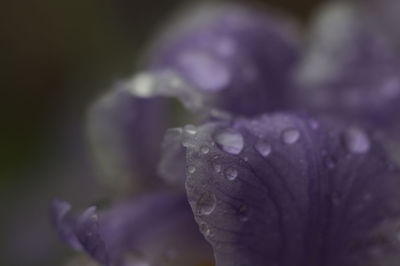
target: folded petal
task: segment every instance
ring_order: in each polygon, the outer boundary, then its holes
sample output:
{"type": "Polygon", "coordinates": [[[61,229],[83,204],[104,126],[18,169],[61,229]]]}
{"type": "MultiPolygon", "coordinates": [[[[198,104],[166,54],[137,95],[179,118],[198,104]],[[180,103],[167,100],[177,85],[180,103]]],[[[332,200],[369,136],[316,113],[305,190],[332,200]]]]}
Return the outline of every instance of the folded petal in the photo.
{"type": "MultiPolygon", "coordinates": [[[[92,206],[76,219],[68,215],[68,219],[74,221],[73,231],[83,250],[97,261],[103,265],[140,265],[145,262],[149,265],[195,265],[199,263],[212,261],[212,253],[210,247],[202,237],[196,225],[185,195],[163,192],[143,196],[135,200],[117,204],[108,210],[97,214],[92,206]]],[[[64,218],[56,223],[57,227],[64,231],[67,225],[64,218]]],[[[59,210],[54,210],[57,217],[59,210]]]]}
{"type": "Polygon", "coordinates": [[[100,171],[99,175],[104,183],[112,187],[116,187],[119,189],[135,188],[145,185],[155,185],[159,182],[156,178],[156,166],[158,162],[162,138],[166,125],[166,115],[165,100],[158,98],[141,98],[131,93],[120,88],[118,88],[109,92],[93,104],[89,111],[88,120],[88,127],[89,135],[93,150],[93,154],[97,165],[100,171]]]}
{"type": "Polygon", "coordinates": [[[315,120],[303,115],[283,114],[268,115],[251,120],[239,119],[207,123],[197,128],[196,134],[185,134],[183,138],[186,149],[186,187],[189,201],[203,235],[213,245],[217,266],[234,265],[263,266],[267,265],[288,266],[337,266],[380,265],[384,258],[399,258],[398,228],[400,211],[398,190],[400,183],[399,174],[389,162],[379,145],[361,128],[346,126],[336,121],[325,119],[315,120]],[[202,153],[201,147],[209,147],[209,153],[202,153]]]}
{"type": "Polygon", "coordinates": [[[169,84],[164,83],[163,92],[180,97],[188,108],[207,110],[212,107],[238,114],[250,115],[282,107],[285,102],[288,86],[288,76],[298,58],[298,47],[294,32],[290,24],[279,17],[266,12],[233,4],[214,4],[195,6],[186,12],[167,28],[159,39],[155,40],[154,48],[149,52],[149,73],[159,79],[169,74],[169,84]]]}

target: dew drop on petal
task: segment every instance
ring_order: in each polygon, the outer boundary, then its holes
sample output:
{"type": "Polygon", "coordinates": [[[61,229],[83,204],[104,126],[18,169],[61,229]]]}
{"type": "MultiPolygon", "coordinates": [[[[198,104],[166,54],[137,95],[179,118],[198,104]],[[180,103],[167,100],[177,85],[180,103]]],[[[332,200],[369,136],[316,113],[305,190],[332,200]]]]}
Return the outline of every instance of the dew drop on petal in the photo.
{"type": "Polygon", "coordinates": [[[231,154],[238,154],[243,150],[244,144],[244,140],[242,135],[238,132],[233,130],[227,129],[218,133],[215,137],[215,142],[219,145],[221,149],[231,154]]]}
{"type": "Polygon", "coordinates": [[[216,206],[216,198],[214,194],[210,192],[204,192],[200,197],[197,202],[196,206],[196,210],[198,215],[210,215],[214,210],[216,206]]]}
{"type": "Polygon", "coordinates": [[[271,145],[261,140],[259,140],[255,145],[255,149],[256,149],[258,153],[264,157],[266,157],[270,154],[272,150],[271,145]]]}
{"type": "Polygon", "coordinates": [[[197,128],[193,125],[186,125],[184,128],[185,132],[191,135],[195,135],[197,132],[197,128]]]}
{"type": "Polygon", "coordinates": [[[346,130],[344,134],[344,141],[346,146],[348,150],[354,153],[365,153],[369,150],[370,146],[370,141],[366,133],[362,130],[358,128],[351,128],[347,130],[346,130]]]}
{"type": "Polygon", "coordinates": [[[208,237],[210,235],[211,231],[206,223],[202,222],[201,224],[200,222],[199,228],[201,232],[202,232],[204,236],[208,237]]]}
{"type": "Polygon", "coordinates": [[[300,132],[296,129],[292,128],[288,128],[282,132],[282,141],[286,144],[293,144],[297,142],[299,140],[300,136],[300,132]]]}
{"type": "Polygon", "coordinates": [[[214,165],[214,170],[216,173],[220,173],[222,168],[221,165],[217,164],[214,165]]]}
{"type": "Polygon", "coordinates": [[[230,181],[232,181],[236,179],[238,175],[238,171],[235,169],[231,167],[228,167],[225,171],[225,177],[230,181]]]}
{"type": "Polygon", "coordinates": [[[206,154],[210,153],[209,152],[209,148],[206,146],[202,146],[200,149],[201,153],[206,154]]]}
{"type": "Polygon", "coordinates": [[[195,173],[196,169],[194,166],[188,166],[188,172],[191,174],[195,173]]]}

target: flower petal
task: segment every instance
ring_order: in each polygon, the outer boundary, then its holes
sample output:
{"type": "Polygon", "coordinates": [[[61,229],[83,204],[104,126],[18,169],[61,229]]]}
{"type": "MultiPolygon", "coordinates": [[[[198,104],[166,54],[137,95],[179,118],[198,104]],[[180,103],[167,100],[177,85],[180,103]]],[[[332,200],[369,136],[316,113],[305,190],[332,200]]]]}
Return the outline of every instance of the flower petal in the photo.
{"type": "Polygon", "coordinates": [[[326,119],[313,120],[305,116],[286,114],[268,115],[252,120],[241,119],[207,123],[197,128],[197,135],[185,135],[187,154],[187,170],[186,187],[189,201],[201,231],[214,248],[217,265],[243,265],[262,266],[266,265],[289,266],[295,265],[320,266],[336,266],[377,265],[384,256],[399,255],[399,243],[393,230],[399,223],[400,210],[398,189],[400,182],[398,172],[391,167],[381,149],[363,130],[326,119]],[[235,151],[225,149],[224,142],[219,141],[222,135],[236,138],[235,151]],[[200,149],[205,144],[211,149],[206,155],[200,149]]]}
{"type": "MultiPolygon", "coordinates": [[[[97,261],[105,265],[116,265],[137,265],[141,260],[151,265],[195,265],[199,262],[212,260],[212,253],[209,246],[199,233],[185,195],[168,192],[160,192],[140,197],[132,201],[117,204],[108,210],[96,216],[94,207],[88,209],[77,219],[70,218],[75,224],[74,231],[77,238],[85,251],[97,261]]],[[[64,227],[63,223],[58,227],[64,227]]]]}
{"type": "Polygon", "coordinates": [[[172,23],[162,36],[155,42],[154,49],[150,51],[150,71],[172,73],[174,86],[169,86],[169,92],[179,97],[190,108],[208,110],[209,106],[236,114],[252,115],[268,110],[272,110],[283,106],[288,88],[288,76],[294,65],[298,56],[298,48],[291,25],[277,16],[268,13],[234,4],[209,5],[195,6],[176,21],[172,23]]]}
{"type": "Polygon", "coordinates": [[[387,126],[391,124],[400,110],[398,106],[400,99],[400,67],[397,55],[390,43],[382,34],[376,31],[369,25],[367,17],[351,3],[345,2],[334,2],[326,6],[315,19],[314,26],[311,36],[311,44],[299,68],[298,74],[302,89],[294,96],[296,101],[300,101],[302,106],[308,110],[312,110],[338,114],[354,120],[359,120],[364,123],[382,126],[387,126]]]}
{"type": "Polygon", "coordinates": [[[116,187],[120,189],[125,189],[128,187],[139,187],[143,185],[153,185],[157,184],[156,173],[155,169],[159,159],[160,147],[166,125],[165,112],[165,102],[159,98],[141,98],[127,91],[118,88],[108,93],[94,104],[89,111],[88,128],[94,156],[101,172],[99,176],[101,177],[103,182],[112,187],[116,187]]]}

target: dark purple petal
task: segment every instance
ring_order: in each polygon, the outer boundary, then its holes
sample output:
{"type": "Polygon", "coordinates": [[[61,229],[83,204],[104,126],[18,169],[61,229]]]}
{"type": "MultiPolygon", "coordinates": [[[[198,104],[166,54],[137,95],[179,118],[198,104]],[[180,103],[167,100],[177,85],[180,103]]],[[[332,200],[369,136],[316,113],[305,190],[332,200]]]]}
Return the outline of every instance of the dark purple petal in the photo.
{"type": "Polygon", "coordinates": [[[120,189],[135,188],[144,185],[153,185],[157,184],[156,173],[155,169],[159,159],[160,149],[163,134],[166,127],[166,121],[165,102],[159,98],[140,98],[129,92],[118,88],[108,93],[97,101],[91,108],[89,112],[88,123],[89,134],[93,149],[93,153],[100,171],[99,175],[106,184],[120,189]]]}
{"type": "Polygon", "coordinates": [[[94,207],[88,209],[77,219],[70,218],[75,224],[73,230],[84,250],[96,260],[107,266],[110,260],[110,265],[139,265],[140,261],[153,265],[195,265],[199,262],[212,261],[212,253],[209,246],[202,237],[195,222],[185,195],[168,192],[161,192],[144,196],[131,201],[116,204],[108,210],[96,215],[94,207]]]}
{"type": "Polygon", "coordinates": [[[150,51],[149,67],[155,76],[170,74],[169,82],[164,83],[166,93],[179,96],[188,107],[194,109],[206,109],[210,106],[237,114],[251,115],[282,107],[285,103],[288,86],[288,77],[298,56],[298,49],[291,25],[277,16],[258,10],[232,4],[216,4],[210,5],[196,6],[189,10],[166,30],[162,37],[155,41],[154,49],[150,51]]]}
{"type": "Polygon", "coordinates": [[[397,238],[400,212],[398,189],[400,185],[399,174],[389,162],[379,145],[362,128],[348,127],[336,121],[325,119],[314,120],[304,116],[285,114],[275,114],[251,120],[241,119],[207,123],[197,128],[195,135],[185,134],[183,138],[187,153],[187,176],[186,187],[190,204],[203,234],[213,247],[218,266],[232,265],[321,266],[339,266],[378,265],[385,258],[399,257],[399,242],[397,238]],[[209,153],[201,153],[201,147],[209,147],[209,153]]]}

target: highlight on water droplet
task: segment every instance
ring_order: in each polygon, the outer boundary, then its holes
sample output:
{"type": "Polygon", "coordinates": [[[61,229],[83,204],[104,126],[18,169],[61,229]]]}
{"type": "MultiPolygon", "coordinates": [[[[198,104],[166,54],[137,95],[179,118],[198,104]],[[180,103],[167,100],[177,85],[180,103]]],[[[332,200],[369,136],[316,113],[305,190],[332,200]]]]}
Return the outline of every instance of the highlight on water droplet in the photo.
{"type": "Polygon", "coordinates": [[[188,166],[188,170],[189,174],[192,174],[196,172],[196,168],[193,166],[188,166]]]}
{"type": "Polygon", "coordinates": [[[200,232],[202,232],[205,237],[208,237],[210,235],[211,231],[208,226],[205,222],[201,222],[199,225],[200,232]]]}
{"type": "Polygon", "coordinates": [[[200,149],[201,153],[206,154],[210,153],[209,152],[209,147],[207,146],[202,146],[200,149]]]}
{"type": "Polygon", "coordinates": [[[236,155],[240,153],[243,149],[244,145],[244,141],[243,137],[240,133],[235,130],[231,129],[226,129],[217,133],[215,137],[215,141],[220,148],[226,152],[236,155]]]}
{"type": "Polygon", "coordinates": [[[266,142],[262,140],[260,140],[255,144],[255,148],[258,153],[264,157],[266,157],[270,154],[272,150],[271,145],[266,142]]]}
{"type": "Polygon", "coordinates": [[[289,129],[285,129],[282,133],[282,141],[286,144],[292,144],[296,143],[299,139],[300,138],[300,134],[299,130],[298,130],[294,128],[287,128],[289,129]]]}
{"type": "Polygon", "coordinates": [[[188,124],[190,125],[186,125],[184,128],[185,132],[191,135],[195,135],[197,133],[197,129],[194,125],[188,124]]]}
{"type": "Polygon", "coordinates": [[[196,204],[196,211],[198,215],[210,215],[214,210],[216,206],[216,198],[214,194],[210,192],[204,192],[199,198],[196,204]]]}
{"type": "Polygon", "coordinates": [[[235,169],[231,167],[228,167],[225,171],[225,177],[230,181],[232,181],[236,179],[238,175],[238,171],[235,169]]]}
{"type": "Polygon", "coordinates": [[[214,170],[216,173],[220,173],[222,169],[222,168],[220,164],[214,164],[214,170]]]}

